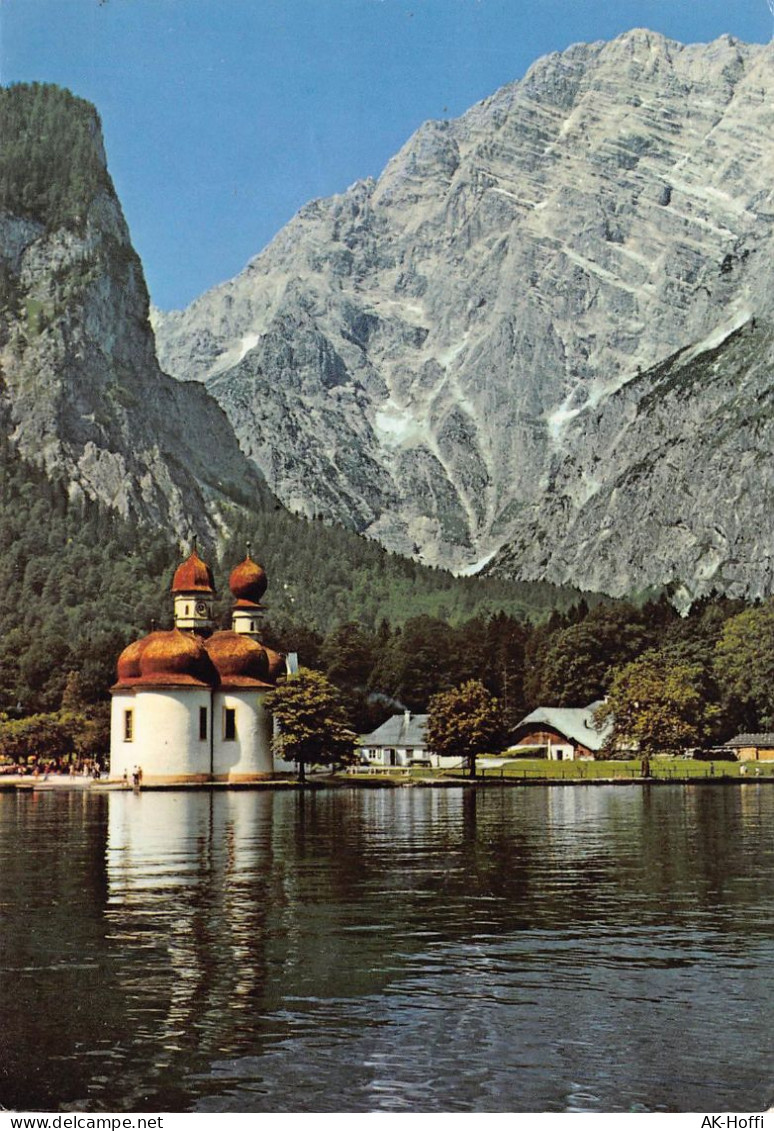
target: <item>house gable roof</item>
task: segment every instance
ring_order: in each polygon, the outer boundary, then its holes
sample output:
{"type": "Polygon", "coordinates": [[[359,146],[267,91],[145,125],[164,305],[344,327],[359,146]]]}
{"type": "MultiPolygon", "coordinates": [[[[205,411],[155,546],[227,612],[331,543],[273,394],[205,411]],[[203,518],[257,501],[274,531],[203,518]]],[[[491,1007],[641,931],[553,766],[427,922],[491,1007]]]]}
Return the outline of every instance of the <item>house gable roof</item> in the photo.
{"type": "Polygon", "coordinates": [[[730,747],[757,747],[774,748],[774,733],[770,732],[762,733],[745,733],[737,735],[725,744],[730,747]]]}
{"type": "Polygon", "coordinates": [[[406,747],[426,747],[425,731],[428,719],[428,714],[410,714],[406,712],[394,715],[368,735],[361,735],[359,741],[361,746],[406,747]]]}
{"type": "Polygon", "coordinates": [[[603,704],[601,699],[585,707],[579,708],[539,707],[521,720],[514,732],[514,739],[518,739],[520,731],[532,729],[537,725],[541,724],[551,727],[565,737],[593,751],[600,750],[611,733],[613,722],[609,720],[601,728],[595,724],[593,718],[594,711],[603,704]]]}

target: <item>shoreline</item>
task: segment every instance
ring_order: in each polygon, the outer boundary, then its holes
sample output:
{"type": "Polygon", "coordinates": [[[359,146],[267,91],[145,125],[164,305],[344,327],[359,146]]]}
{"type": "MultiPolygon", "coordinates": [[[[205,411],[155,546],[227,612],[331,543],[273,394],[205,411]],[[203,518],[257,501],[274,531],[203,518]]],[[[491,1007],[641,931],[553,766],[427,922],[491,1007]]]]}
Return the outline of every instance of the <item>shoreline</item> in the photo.
{"type": "Polygon", "coordinates": [[[774,775],[729,775],[717,774],[712,776],[684,776],[644,777],[640,776],[590,777],[478,777],[474,779],[465,776],[437,778],[375,777],[357,777],[353,775],[310,777],[303,783],[293,779],[266,779],[247,782],[184,782],[148,783],[136,788],[121,781],[100,780],[42,779],[34,781],[26,777],[0,778],[0,793],[133,793],[183,791],[210,791],[214,792],[255,790],[316,791],[351,789],[358,790],[422,788],[474,788],[495,789],[499,788],[629,786],[655,786],[684,785],[713,786],[774,784],[774,775]]]}

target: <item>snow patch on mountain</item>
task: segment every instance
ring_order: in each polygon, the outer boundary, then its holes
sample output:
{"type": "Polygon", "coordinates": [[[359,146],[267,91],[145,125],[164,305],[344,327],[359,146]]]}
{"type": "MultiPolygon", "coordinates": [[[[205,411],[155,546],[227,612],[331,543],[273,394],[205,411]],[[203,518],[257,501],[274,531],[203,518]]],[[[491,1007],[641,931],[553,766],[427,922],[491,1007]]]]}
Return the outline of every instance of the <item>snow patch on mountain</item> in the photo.
{"type": "Polygon", "coordinates": [[[492,560],[495,556],[497,550],[493,550],[477,560],[477,561],[455,571],[458,576],[474,576],[482,571],[492,560]]]}
{"type": "Polygon", "coordinates": [[[214,377],[240,364],[247,354],[257,347],[262,336],[257,333],[250,333],[243,336],[220,355],[208,371],[207,377],[214,377]]]}
{"type": "Polygon", "coordinates": [[[427,424],[417,419],[409,410],[398,405],[392,401],[388,401],[374,415],[374,430],[380,440],[389,448],[395,448],[420,443],[426,440],[428,433],[427,424]]]}

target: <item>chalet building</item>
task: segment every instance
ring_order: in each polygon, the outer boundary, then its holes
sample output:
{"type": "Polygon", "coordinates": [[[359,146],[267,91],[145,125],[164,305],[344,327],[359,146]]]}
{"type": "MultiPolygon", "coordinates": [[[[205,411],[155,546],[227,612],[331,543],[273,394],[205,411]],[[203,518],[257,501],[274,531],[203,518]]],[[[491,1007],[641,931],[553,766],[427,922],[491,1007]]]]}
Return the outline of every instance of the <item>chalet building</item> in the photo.
{"type": "Polygon", "coordinates": [[[212,571],[194,550],[176,570],[171,587],[174,612],[174,629],[152,632],[126,647],[117,661],[117,681],[112,688],[110,774],[113,779],[131,778],[141,768],[143,784],[160,784],[252,781],[274,773],[271,720],[262,702],[286,670],[286,658],[260,643],[261,601],[267,586],[266,573],[249,555],[232,571],[228,583],[234,599],[231,630],[214,631],[213,606],[215,594],[212,571]]]}
{"type": "Polygon", "coordinates": [[[360,752],[362,761],[381,766],[407,766],[413,764],[433,765],[433,758],[427,747],[425,736],[428,714],[413,714],[407,710],[402,713],[393,715],[379,727],[369,734],[360,737],[360,752]]]}
{"type": "Polygon", "coordinates": [[[594,711],[603,704],[601,700],[580,708],[540,707],[521,720],[513,734],[511,748],[533,749],[536,756],[556,760],[595,759],[610,734],[613,724],[609,721],[601,728],[594,722],[594,711]]]}
{"type": "Polygon", "coordinates": [[[774,733],[757,733],[753,734],[738,734],[725,745],[732,750],[739,761],[774,761],[774,733]]]}
{"type": "Polygon", "coordinates": [[[442,757],[429,749],[426,739],[427,714],[413,714],[407,710],[400,714],[395,714],[370,734],[359,736],[361,762],[374,766],[406,766],[417,765],[438,768],[460,768],[463,764],[460,758],[442,757]]]}

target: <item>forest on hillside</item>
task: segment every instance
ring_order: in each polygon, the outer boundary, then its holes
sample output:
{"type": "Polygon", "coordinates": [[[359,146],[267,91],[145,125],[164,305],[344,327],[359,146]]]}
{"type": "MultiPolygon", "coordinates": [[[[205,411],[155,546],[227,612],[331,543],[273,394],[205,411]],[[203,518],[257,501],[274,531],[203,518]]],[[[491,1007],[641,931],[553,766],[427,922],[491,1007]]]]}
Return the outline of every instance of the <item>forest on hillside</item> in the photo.
{"type": "MultiPolygon", "coordinates": [[[[647,661],[663,681],[674,680],[705,707],[701,735],[708,744],[721,742],[738,731],[774,728],[774,601],[750,604],[715,594],[699,601],[682,617],[664,595],[641,603],[596,600],[552,587],[455,577],[388,554],[382,548],[339,529],[277,513],[243,521],[211,561],[217,581],[219,623],[228,625],[231,599],[227,586],[229,570],[244,557],[247,541],[269,574],[263,638],[267,644],[298,653],[303,665],[324,672],[340,690],[358,732],[368,732],[396,710],[424,711],[432,694],[478,679],[501,701],[505,736],[523,715],[538,705],[581,706],[603,697],[619,677],[647,661]]],[[[65,488],[18,458],[7,441],[0,445],[0,577],[5,596],[0,616],[0,713],[11,718],[78,710],[90,718],[105,707],[119,652],[132,638],[172,623],[171,578],[184,550],[162,533],[146,530],[85,499],[71,500],[65,488]]]]}
{"type": "MultiPolygon", "coordinates": [[[[5,597],[0,613],[0,712],[26,714],[59,710],[70,672],[77,673],[78,693],[87,705],[107,700],[118,654],[128,642],[156,627],[172,626],[171,578],[182,554],[191,548],[178,545],[166,532],[149,530],[84,497],[70,498],[67,488],[17,456],[10,441],[0,436],[0,579],[5,597]]],[[[319,521],[304,521],[280,509],[254,517],[236,517],[233,533],[217,552],[202,548],[215,573],[219,622],[226,627],[230,616],[229,572],[245,555],[247,541],[268,572],[266,636],[287,650],[297,651],[305,664],[317,663],[323,645],[346,625],[356,624],[363,636],[376,641],[379,633],[396,633],[417,617],[450,632],[470,619],[507,615],[519,623],[546,616],[554,608],[567,609],[583,597],[579,592],[546,585],[460,578],[390,554],[375,543],[319,521]]]]}
{"type": "Polygon", "coordinates": [[[623,601],[590,606],[584,601],[537,624],[504,613],[476,616],[454,626],[429,616],[413,617],[398,627],[384,623],[372,632],[352,621],[322,636],[309,631],[304,639],[306,665],[323,671],[340,688],[358,731],[367,732],[396,710],[425,711],[431,695],[476,679],[500,701],[503,745],[520,719],[538,706],[586,706],[612,693],[616,703],[636,706],[649,715],[648,724],[666,732],[678,718],[688,745],[718,746],[737,733],[774,729],[774,600],[750,605],[715,594],[697,601],[685,617],[679,614],[665,596],[638,605],[623,601]]]}

